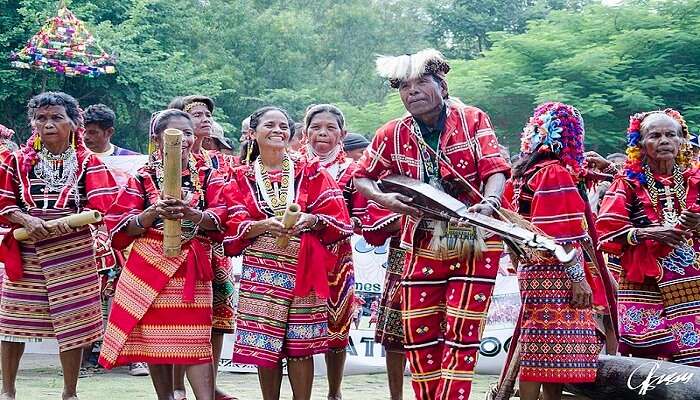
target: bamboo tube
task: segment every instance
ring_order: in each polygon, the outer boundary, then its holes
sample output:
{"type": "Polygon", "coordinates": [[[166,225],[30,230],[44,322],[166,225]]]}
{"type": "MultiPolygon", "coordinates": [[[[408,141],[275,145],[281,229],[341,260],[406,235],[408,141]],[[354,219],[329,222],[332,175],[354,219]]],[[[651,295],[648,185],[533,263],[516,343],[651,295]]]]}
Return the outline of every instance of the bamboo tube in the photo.
{"type": "MultiPolygon", "coordinates": [[[[299,218],[301,210],[299,205],[295,203],[291,203],[286,209],[281,221],[285,228],[286,229],[290,229],[295,225],[299,218]]],[[[277,237],[276,245],[281,248],[287,247],[289,239],[287,236],[277,237]]]]}
{"type": "MultiPolygon", "coordinates": [[[[182,158],[182,131],[175,129],[166,129],[163,134],[163,151],[164,179],[162,191],[163,198],[173,197],[181,200],[182,158]]],[[[181,253],[181,221],[164,219],[164,230],[163,249],[165,257],[178,257],[181,253]]]]}
{"type": "MultiPolygon", "coordinates": [[[[102,215],[97,211],[85,211],[80,213],[52,220],[47,222],[47,226],[54,226],[65,222],[72,228],[77,228],[102,221],[102,215]]],[[[29,235],[25,228],[19,228],[13,232],[14,238],[19,241],[24,241],[29,239],[29,235]]]]}

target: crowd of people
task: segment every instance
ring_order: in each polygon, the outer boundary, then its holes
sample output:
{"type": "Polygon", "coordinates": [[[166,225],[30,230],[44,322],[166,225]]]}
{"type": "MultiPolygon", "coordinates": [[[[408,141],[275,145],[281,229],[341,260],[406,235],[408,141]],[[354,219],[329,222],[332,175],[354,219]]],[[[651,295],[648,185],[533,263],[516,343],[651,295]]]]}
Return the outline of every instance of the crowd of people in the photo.
{"type": "Polygon", "coordinates": [[[397,90],[408,113],[381,126],[371,140],[347,130],[344,112],[332,104],[311,104],[296,124],[280,106],[261,107],[242,122],[239,152],[213,118],[215,102],[199,93],[176,98],[150,118],[147,164],[119,184],[102,158],[138,154],[114,145],[115,113],[102,103],[82,109],[72,96],[59,92],[38,93],[27,105],[32,136],[21,146],[12,145],[12,130],[0,126],[0,222],[7,228],[0,249],[4,269],[0,300],[2,400],[16,399],[15,383],[25,343],[56,338],[63,375],[63,400],[77,399],[77,380],[93,349],[99,349],[99,365],[108,369],[128,364],[133,375],[150,375],[158,400],[223,400],[236,398],[215,385],[224,334],[234,334],[233,362],[257,366],[262,399],[279,399],[285,360],[294,400],[311,399],[314,372],[313,355],[325,355],[330,400],[340,400],[349,331],[362,301],[355,297],[351,234],[361,234],[373,246],[390,242],[384,293],[372,301],[370,326],[376,326],[376,341],[385,347],[390,399],[402,399],[405,364],[409,363],[415,399],[468,399],[493,288],[504,250],[517,270],[522,305],[513,343],[519,343],[520,395],[525,400],[561,398],[563,384],[595,381],[600,351],[700,365],[700,248],[700,177],[697,143],[679,112],[671,109],[644,112],[631,116],[625,152],[605,157],[584,150],[585,122],[575,106],[552,101],[538,105],[522,131],[520,152],[513,158],[500,146],[487,113],[450,96],[447,81],[450,66],[438,51],[428,49],[414,54],[377,58],[377,73],[397,90]],[[508,240],[508,232],[498,234],[418,207],[412,197],[382,190],[378,182],[393,174],[418,180],[466,204],[471,212],[509,221],[552,238],[574,257],[568,263],[544,251],[528,251],[508,240]],[[170,128],[182,132],[181,196],[163,195],[168,172],[164,164],[164,132],[170,128]],[[179,255],[165,256],[166,221],[179,221],[182,233],[179,255]],[[75,227],[59,218],[93,210],[103,214],[103,222],[75,227]],[[235,308],[230,257],[242,257],[239,300],[235,308]],[[282,219],[291,208],[299,212],[291,226],[282,219]],[[22,229],[29,239],[16,239],[22,229]],[[185,391],[185,376],[193,393],[185,391]]]}

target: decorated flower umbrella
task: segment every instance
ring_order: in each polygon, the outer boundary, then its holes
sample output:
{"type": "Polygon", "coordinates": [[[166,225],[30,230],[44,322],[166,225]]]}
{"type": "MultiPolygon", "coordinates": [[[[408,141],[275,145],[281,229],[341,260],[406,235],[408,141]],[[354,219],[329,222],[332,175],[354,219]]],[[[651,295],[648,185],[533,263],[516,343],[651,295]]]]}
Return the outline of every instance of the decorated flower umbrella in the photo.
{"type": "Polygon", "coordinates": [[[61,2],[57,15],[48,19],[39,32],[35,34],[19,52],[13,52],[10,57],[12,66],[16,68],[39,69],[50,71],[67,76],[77,76],[96,77],[106,74],[115,74],[114,57],[105,52],[96,42],[92,34],[87,30],[82,22],[61,2]]]}

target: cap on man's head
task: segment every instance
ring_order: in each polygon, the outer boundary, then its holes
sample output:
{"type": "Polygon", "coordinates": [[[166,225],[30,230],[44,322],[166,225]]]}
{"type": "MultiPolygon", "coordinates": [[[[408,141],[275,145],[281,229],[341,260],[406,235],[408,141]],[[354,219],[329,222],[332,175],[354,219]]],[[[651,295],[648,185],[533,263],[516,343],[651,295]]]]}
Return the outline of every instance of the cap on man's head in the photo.
{"type": "Polygon", "coordinates": [[[398,88],[401,82],[406,80],[415,79],[427,74],[431,74],[444,81],[446,75],[450,70],[450,66],[444,57],[438,50],[432,49],[426,49],[413,54],[409,54],[398,56],[379,56],[376,61],[376,69],[379,76],[388,80],[393,88],[398,88]]]}
{"type": "Polygon", "coordinates": [[[348,133],[343,140],[343,150],[347,152],[358,149],[363,149],[369,146],[370,142],[363,136],[359,134],[355,133],[348,133]]]}
{"type": "Polygon", "coordinates": [[[212,125],[211,133],[210,134],[210,138],[218,140],[222,146],[231,150],[233,149],[230,143],[225,139],[223,128],[218,122],[214,121],[212,125]]]}

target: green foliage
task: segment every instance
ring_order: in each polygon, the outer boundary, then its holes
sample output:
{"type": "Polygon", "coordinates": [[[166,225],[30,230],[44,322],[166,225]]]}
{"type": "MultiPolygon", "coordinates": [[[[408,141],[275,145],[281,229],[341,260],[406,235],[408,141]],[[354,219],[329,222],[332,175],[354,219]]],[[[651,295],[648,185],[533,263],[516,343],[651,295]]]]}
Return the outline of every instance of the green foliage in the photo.
{"type": "MultiPolygon", "coordinates": [[[[685,116],[691,130],[697,133],[700,117],[700,0],[645,3],[644,7],[634,3],[616,7],[596,5],[587,6],[581,11],[553,11],[543,20],[530,21],[524,34],[494,33],[490,36],[494,46],[477,59],[468,61],[454,60],[448,78],[451,95],[459,97],[466,103],[476,105],[489,113],[502,142],[516,152],[519,147],[519,134],[536,105],[545,101],[563,101],[575,106],[582,112],[586,125],[586,147],[608,153],[623,149],[629,115],[637,112],[670,107],[679,109],[685,116]]],[[[351,120],[351,126],[365,127],[367,121],[376,122],[376,115],[399,117],[394,94],[385,104],[364,106],[372,112],[361,121],[351,120]]]]}
{"type": "Polygon", "coordinates": [[[443,0],[431,3],[428,9],[431,21],[431,37],[447,54],[454,57],[471,58],[479,55],[491,46],[492,41],[489,37],[489,32],[501,31],[511,33],[520,33],[525,32],[527,21],[544,18],[548,13],[554,10],[579,10],[591,1],[587,0],[443,0]]]}
{"type": "MultiPolygon", "coordinates": [[[[323,1],[187,0],[127,0],[117,3],[101,0],[74,0],[68,5],[87,25],[104,49],[118,55],[117,75],[97,79],[71,78],[39,72],[10,69],[8,62],[0,62],[0,122],[14,128],[21,140],[30,134],[25,117],[25,105],[28,99],[42,90],[64,90],[75,96],[83,106],[101,102],[114,108],[118,115],[116,143],[144,151],[149,118],[152,112],[164,108],[174,96],[199,93],[213,97],[217,105],[215,116],[227,127],[237,127],[242,119],[261,105],[276,104],[287,107],[298,120],[309,103],[342,102],[359,105],[369,101],[380,102],[386,94],[386,89],[374,74],[373,58],[376,54],[412,51],[426,46],[427,25],[414,17],[407,18],[409,0],[376,1],[372,0],[323,1]]],[[[45,20],[56,13],[56,2],[43,0],[0,1],[0,54],[5,55],[20,48],[45,20]]],[[[239,132],[235,128],[228,136],[237,137],[239,132]]]]}
{"type": "MultiPolygon", "coordinates": [[[[118,115],[116,143],[144,151],[150,113],[165,107],[174,96],[196,93],[211,95],[217,102],[216,118],[227,128],[229,137],[237,138],[240,121],[261,105],[274,104],[286,107],[297,121],[310,103],[335,102],[345,111],[350,130],[369,135],[389,120],[405,114],[400,98],[373,74],[376,54],[402,54],[430,46],[442,47],[455,58],[448,78],[450,94],[484,109],[491,117],[503,142],[516,151],[520,131],[536,104],[551,100],[570,102],[581,110],[586,121],[588,147],[605,152],[620,151],[629,114],[667,106],[681,109],[693,130],[700,121],[700,0],[634,1],[613,8],[582,0],[515,0],[501,1],[439,0],[422,9],[412,0],[127,0],[116,3],[105,0],[74,0],[68,5],[87,25],[103,48],[118,55],[118,75],[95,79],[67,78],[42,72],[11,69],[7,60],[0,62],[0,122],[15,129],[23,139],[29,135],[24,109],[28,99],[42,89],[68,91],[85,106],[101,101],[115,108],[118,115]],[[478,54],[477,40],[490,49],[478,54]]],[[[19,49],[56,10],[56,0],[0,0],[0,55],[19,49]]]]}

